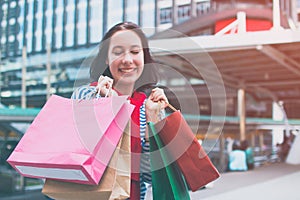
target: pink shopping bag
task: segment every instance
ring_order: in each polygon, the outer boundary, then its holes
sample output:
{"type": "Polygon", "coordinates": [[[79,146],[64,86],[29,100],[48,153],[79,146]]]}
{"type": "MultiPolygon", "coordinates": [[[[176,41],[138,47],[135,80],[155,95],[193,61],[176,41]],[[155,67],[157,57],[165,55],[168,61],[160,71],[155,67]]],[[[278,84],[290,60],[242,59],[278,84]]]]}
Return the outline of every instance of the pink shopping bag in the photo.
{"type": "Polygon", "coordinates": [[[109,162],[134,109],[134,106],[128,103],[127,96],[117,96],[113,97],[88,100],[74,100],[52,95],[40,112],[36,117],[10,156],[7,161],[23,176],[38,178],[46,178],[86,184],[98,184],[109,162]]]}

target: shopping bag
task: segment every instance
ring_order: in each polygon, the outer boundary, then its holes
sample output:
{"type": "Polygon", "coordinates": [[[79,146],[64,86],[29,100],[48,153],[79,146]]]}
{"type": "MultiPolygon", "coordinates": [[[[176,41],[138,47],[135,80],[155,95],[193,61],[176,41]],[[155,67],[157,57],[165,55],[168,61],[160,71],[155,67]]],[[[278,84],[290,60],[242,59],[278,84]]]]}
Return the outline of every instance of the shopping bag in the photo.
{"type": "Polygon", "coordinates": [[[130,195],[130,136],[129,131],[130,129],[128,125],[122,136],[120,141],[98,185],[89,185],[76,183],[64,182],[55,180],[47,179],[42,190],[42,193],[48,196],[57,200],[80,200],[85,199],[94,200],[123,199],[127,199],[130,195]]]}
{"type": "Polygon", "coordinates": [[[197,140],[191,129],[183,117],[180,111],[176,111],[171,114],[164,119],[155,124],[155,129],[158,133],[158,134],[164,145],[164,147],[171,155],[172,160],[176,160],[177,163],[189,187],[193,191],[195,191],[209,183],[217,179],[220,175],[218,171],[213,164],[203,148],[202,147],[197,140]]]}
{"type": "Polygon", "coordinates": [[[113,97],[88,100],[76,100],[64,98],[53,94],[36,117],[10,156],[7,161],[21,174],[25,176],[39,178],[49,178],[87,184],[98,184],[101,177],[116,147],[133,110],[133,106],[127,102],[127,96],[117,96],[113,97]]]}
{"type": "Polygon", "coordinates": [[[187,186],[183,177],[176,163],[176,162],[169,163],[170,159],[171,159],[169,154],[163,146],[163,144],[158,135],[152,122],[148,122],[149,130],[150,152],[150,162],[152,181],[152,188],[153,200],[159,200],[163,199],[174,200],[189,200],[190,198],[187,186]]]}
{"type": "Polygon", "coordinates": [[[120,150],[116,153],[117,159],[115,168],[116,174],[116,178],[113,185],[112,193],[110,197],[110,199],[115,200],[126,199],[130,197],[131,172],[131,140],[130,142],[131,136],[130,131],[131,129],[129,125],[131,124],[129,124],[126,129],[122,136],[122,141],[120,150]]]}

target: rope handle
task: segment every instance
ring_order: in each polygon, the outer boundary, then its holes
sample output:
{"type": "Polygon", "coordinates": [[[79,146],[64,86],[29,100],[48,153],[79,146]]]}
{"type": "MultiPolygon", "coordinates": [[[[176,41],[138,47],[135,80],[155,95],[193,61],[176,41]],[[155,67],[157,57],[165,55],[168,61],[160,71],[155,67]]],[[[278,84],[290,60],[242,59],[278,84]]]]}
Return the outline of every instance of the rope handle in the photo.
{"type": "MultiPolygon", "coordinates": [[[[100,92],[100,88],[97,92],[96,87],[92,93],[95,95],[96,93],[96,99],[99,99],[101,97],[100,92]]],[[[104,97],[105,99],[112,90],[112,87],[109,87],[108,91],[107,92],[104,97]]],[[[87,97],[88,93],[82,97],[79,101],[80,102],[87,97]]]]}
{"type": "Polygon", "coordinates": [[[177,111],[177,109],[169,103],[167,103],[167,106],[172,110],[175,112],[177,111]]]}
{"type": "MultiPolygon", "coordinates": [[[[159,106],[162,103],[162,101],[165,102],[167,104],[167,107],[171,108],[171,110],[173,110],[175,112],[178,110],[168,102],[166,102],[167,101],[162,100],[158,102],[159,103],[159,106]]],[[[159,107],[160,107],[160,106],[159,107]]]]}

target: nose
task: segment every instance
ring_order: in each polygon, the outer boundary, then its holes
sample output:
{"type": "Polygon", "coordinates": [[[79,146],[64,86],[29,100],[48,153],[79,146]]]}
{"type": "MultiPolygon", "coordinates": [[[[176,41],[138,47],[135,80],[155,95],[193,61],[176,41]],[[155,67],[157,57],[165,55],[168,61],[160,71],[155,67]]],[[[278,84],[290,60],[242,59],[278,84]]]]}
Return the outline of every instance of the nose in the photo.
{"type": "Polygon", "coordinates": [[[123,63],[126,64],[131,64],[133,61],[132,57],[130,53],[131,52],[126,52],[123,59],[123,63]]]}

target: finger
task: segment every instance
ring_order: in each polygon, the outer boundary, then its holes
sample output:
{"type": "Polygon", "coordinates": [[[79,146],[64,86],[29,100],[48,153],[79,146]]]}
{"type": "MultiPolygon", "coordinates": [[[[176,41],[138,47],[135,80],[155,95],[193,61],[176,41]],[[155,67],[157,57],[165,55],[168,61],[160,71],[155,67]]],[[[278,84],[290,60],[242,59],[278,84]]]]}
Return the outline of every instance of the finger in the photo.
{"type": "Polygon", "coordinates": [[[158,88],[154,88],[156,89],[153,89],[151,94],[150,97],[152,100],[157,102],[158,101],[166,101],[168,104],[168,100],[165,94],[163,89],[158,88]]]}
{"type": "Polygon", "coordinates": [[[151,94],[152,98],[154,98],[158,95],[164,92],[159,88],[154,88],[153,90],[152,88],[151,94]]]}
{"type": "Polygon", "coordinates": [[[104,82],[113,83],[113,79],[107,76],[105,76],[101,75],[98,80],[98,83],[104,82]]]}
{"type": "Polygon", "coordinates": [[[101,89],[104,85],[107,89],[108,88],[112,87],[113,81],[114,80],[110,78],[105,76],[100,76],[98,81],[98,85],[101,89]]]}
{"type": "Polygon", "coordinates": [[[113,83],[113,79],[110,78],[106,76],[100,76],[98,80],[98,83],[96,88],[98,95],[107,97],[110,96],[111,96],[111,90],[113,83]]]}
{"type": "Polygon", "coordinates": [[[103,81],[103,84],[104,88],[108,89],[112,88],[112,83],[111,82],[103,81]]]}
{"type": "Polygon", "coordinates": [[[113,83],[113,79],[109,77],[105,76],[104,79],[106,82],[112,84],[113,83]]]}
{"type": "Polygon", "coordinates": [[[155,95],[154,95],[153,99],[155,102],[162,101],[167,101],[167,99],[165,95],[163,94],[157,94],[155,95]]]}
{"type": "Polygon", "coordinates": [[[100,75],[100,77],[98,79],[98,83],[102,81],[104,78],[104,76],[100,75]]]}
{"type": "Polygon", "coordinates": [[[109,87],[107,92],[105,96],[106,97],[111,97],[112,95],[112,89],[113,88],[109,87]]]}
{"type": "Polygon", "coordinates": [[[153,89],[152,88],[152,93],[163,93],[165,91],[162,89],[157,87],[153,89]]]}

